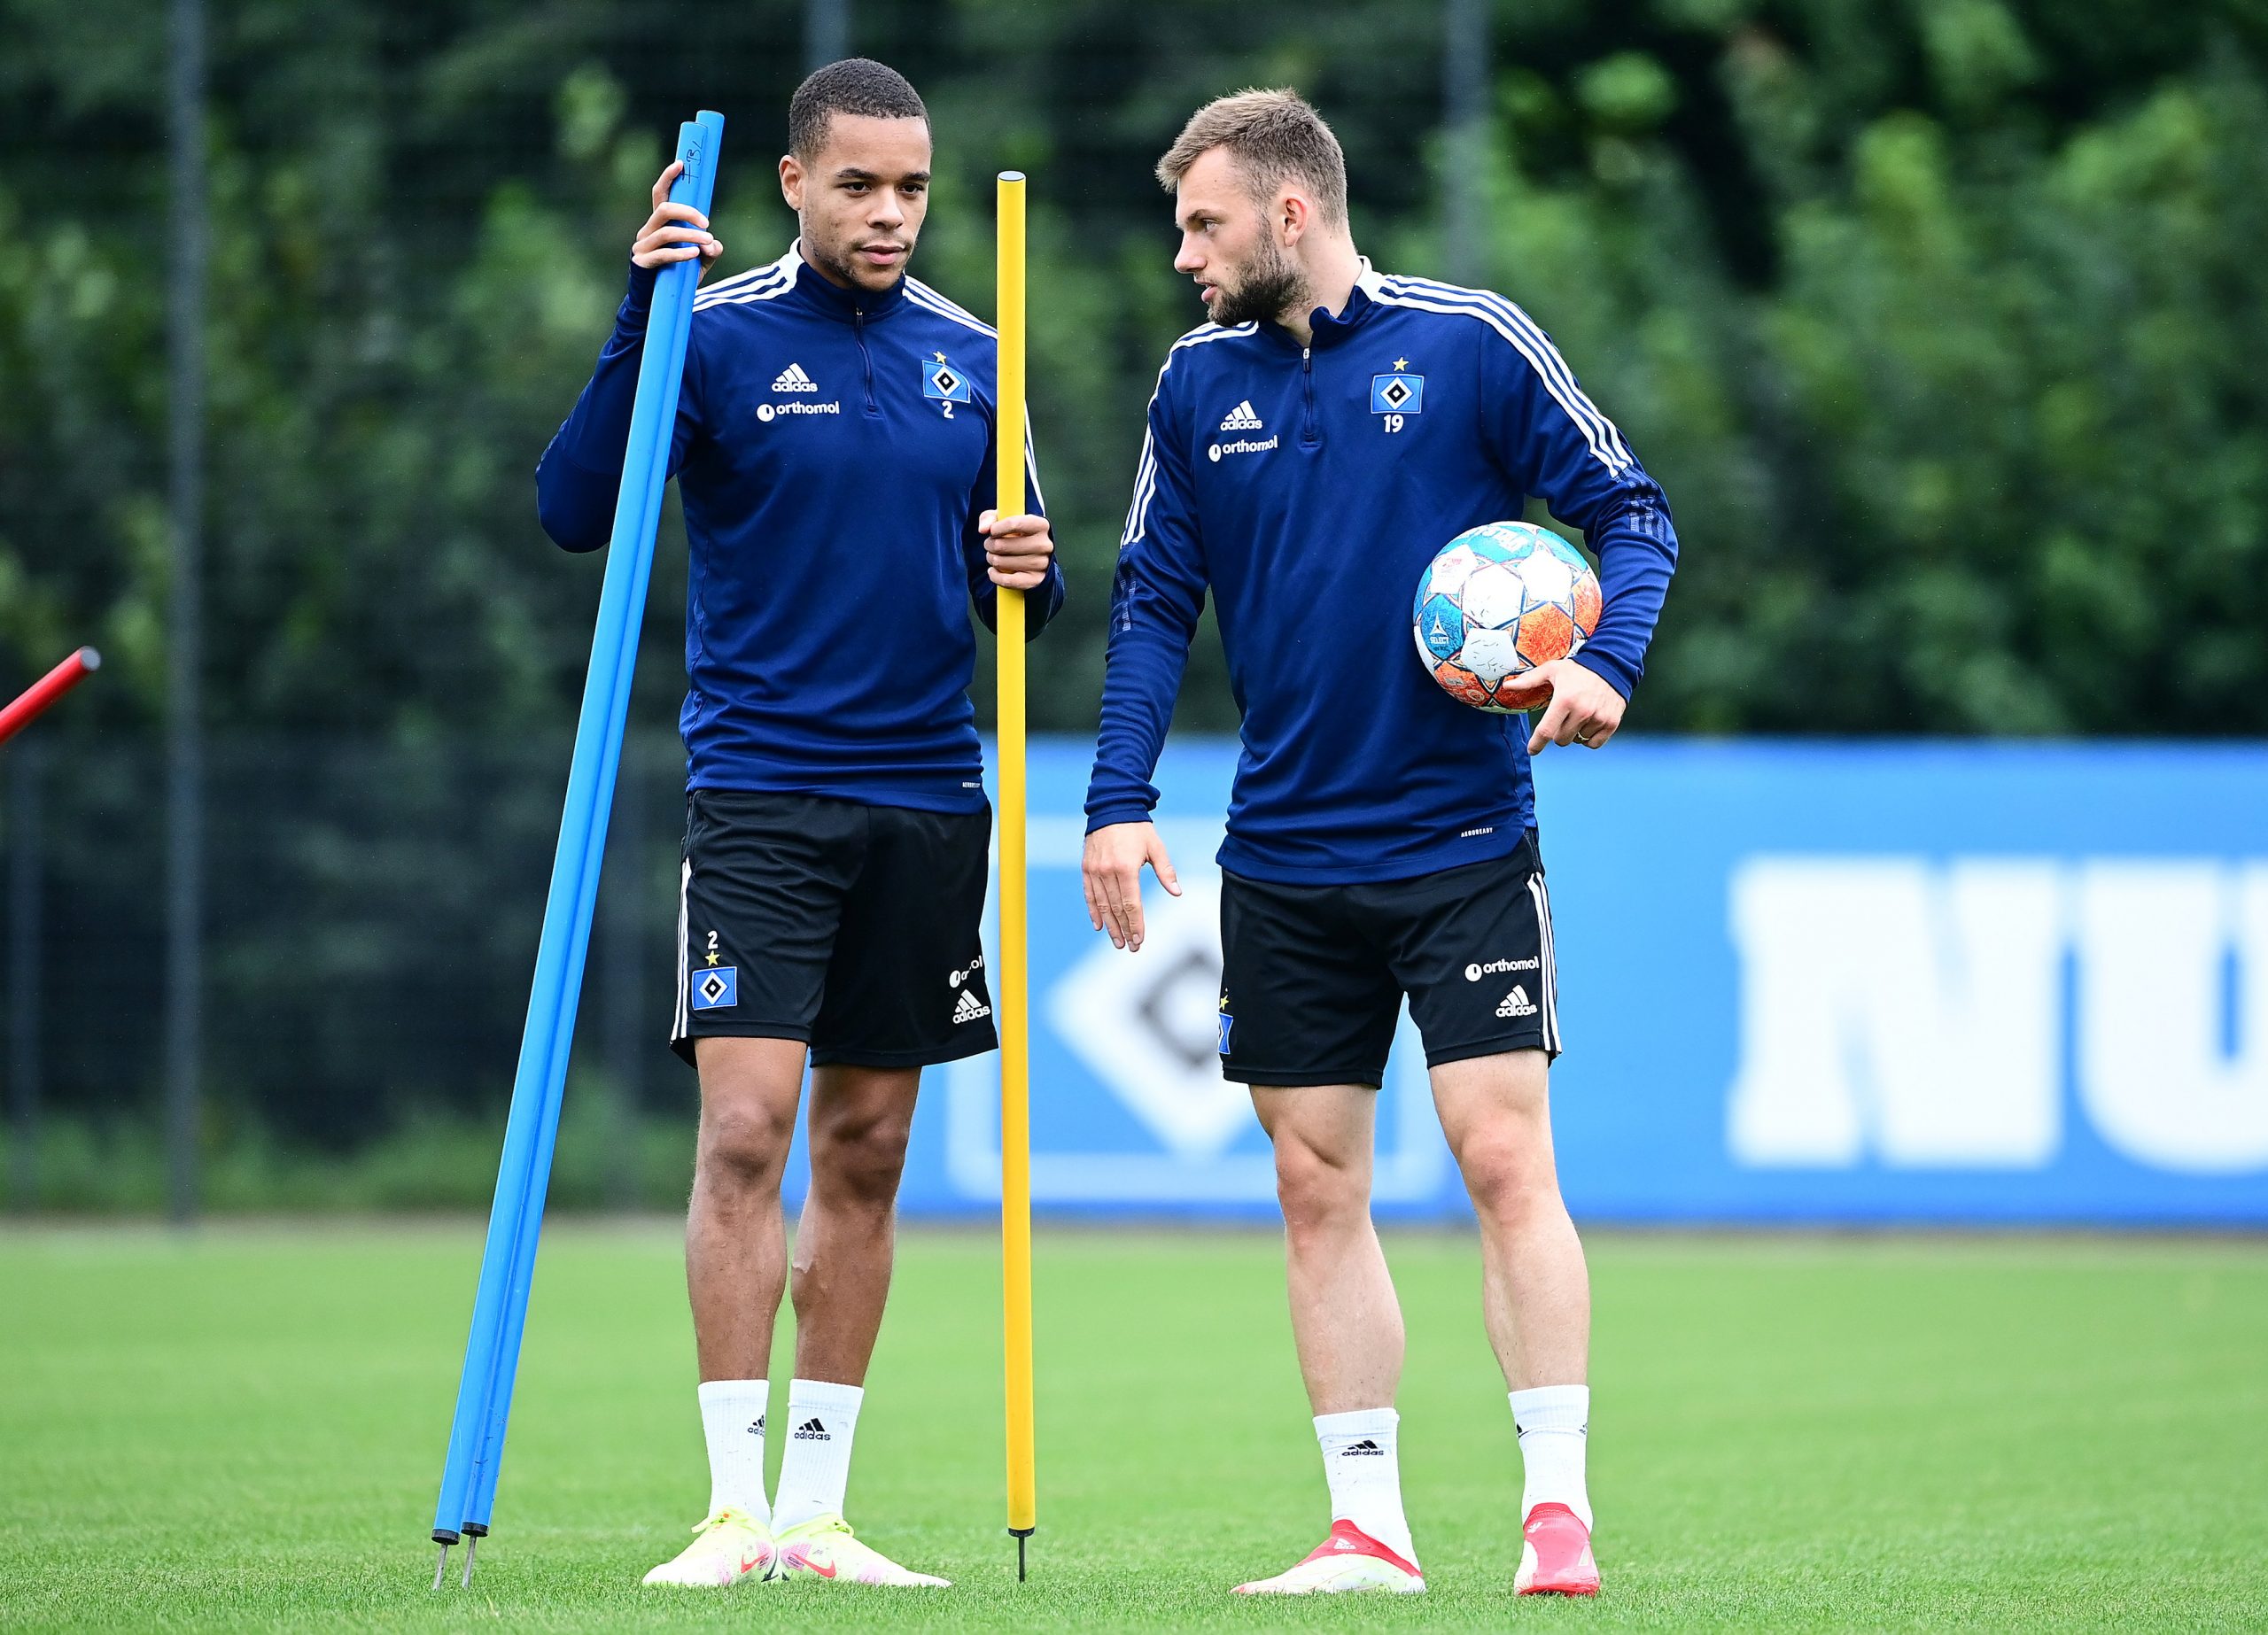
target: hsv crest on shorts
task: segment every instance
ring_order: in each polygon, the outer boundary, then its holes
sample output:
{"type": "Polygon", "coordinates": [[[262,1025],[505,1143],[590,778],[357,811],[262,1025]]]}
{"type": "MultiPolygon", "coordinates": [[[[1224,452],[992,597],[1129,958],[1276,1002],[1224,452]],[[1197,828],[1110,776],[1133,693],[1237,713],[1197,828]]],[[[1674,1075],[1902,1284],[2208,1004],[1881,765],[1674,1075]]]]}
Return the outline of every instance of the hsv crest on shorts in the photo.
{"type": "Polygon", "coordinates": [[[689,1004],[695,1011],[730,1008],[737,1003],[737,972],[735,966],[723,965],[697,969],[691,980],[689,1004]]]}

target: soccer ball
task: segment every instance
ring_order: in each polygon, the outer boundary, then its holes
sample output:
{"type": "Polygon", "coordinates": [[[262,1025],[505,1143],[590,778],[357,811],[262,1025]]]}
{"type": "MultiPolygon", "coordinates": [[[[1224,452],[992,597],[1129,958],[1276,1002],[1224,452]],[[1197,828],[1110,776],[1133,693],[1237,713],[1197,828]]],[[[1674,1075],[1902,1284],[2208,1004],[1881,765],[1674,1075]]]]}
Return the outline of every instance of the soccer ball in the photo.
{"type": "Polygon", "coordinates": [[[1461,533],[1438,554],[1422,577],[1415,598],[1413,631],[1420,658],[1439,685],[1455,699],[1484,710],[1509,714],[1519,708],[1510,701],[1517,678],[1539,665],[1573,655],[1595,631],[1603,606],[1599,582],[1579,550],[1549,530],[1519,522],[1496,522],[1461,533]]]}

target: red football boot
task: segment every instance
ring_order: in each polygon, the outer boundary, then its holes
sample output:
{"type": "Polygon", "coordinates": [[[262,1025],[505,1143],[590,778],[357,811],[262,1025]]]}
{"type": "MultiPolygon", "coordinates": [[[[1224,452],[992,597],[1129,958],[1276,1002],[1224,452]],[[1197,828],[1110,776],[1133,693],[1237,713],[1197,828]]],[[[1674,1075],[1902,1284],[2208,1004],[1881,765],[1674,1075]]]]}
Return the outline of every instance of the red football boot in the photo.
{"type": "Polygon", "coordinates": [[[1336,1520],[1326,1540],[1299,1563],[1276,1577],[1236,1586],[1235,1593],[1246,1595],[1336,1593],[1353,1592],[1424,1593],[1425,1584],[1416,1564],[1361,1530],[1350,1520],[1336,1520]]]}
{"type": "Polygon", "coordinates": [[[1569,1507],[1555,1502],[1538,1504],[1526,1519],[1522,1555],[1514,1585],[1516,1594],[1596,1595],[1601,1582],[1586,1526],[1569,1507]]]}

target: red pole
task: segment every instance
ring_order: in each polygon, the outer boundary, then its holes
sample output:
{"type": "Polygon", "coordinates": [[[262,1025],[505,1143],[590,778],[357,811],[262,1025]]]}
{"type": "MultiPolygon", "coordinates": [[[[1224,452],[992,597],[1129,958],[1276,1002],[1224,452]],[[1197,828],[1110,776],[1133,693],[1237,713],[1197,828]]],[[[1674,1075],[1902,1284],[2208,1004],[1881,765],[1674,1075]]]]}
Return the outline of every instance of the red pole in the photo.
{"type": "Polygon", "coordinates": [[[0,711],[0,744],[7,740],[100,665],[100,655],[92,647],[82,647],[0,711]]]}

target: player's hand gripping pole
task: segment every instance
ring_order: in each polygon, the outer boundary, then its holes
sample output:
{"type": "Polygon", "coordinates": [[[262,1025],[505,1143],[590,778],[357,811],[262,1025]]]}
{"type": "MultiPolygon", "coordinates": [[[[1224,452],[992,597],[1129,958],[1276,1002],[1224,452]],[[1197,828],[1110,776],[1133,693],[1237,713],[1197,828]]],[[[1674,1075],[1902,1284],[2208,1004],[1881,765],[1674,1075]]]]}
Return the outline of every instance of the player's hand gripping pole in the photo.
{"type": "MultiPolygon", "coordinates": [[[[1002,1194],[1008,1530],[1017,1540],[1019,1581],[1026,1576],[1026,1542],[1036,1528],[1030,1189],[1026,823],[1026,609],[1023,592],[1002,586],[997,601],[1000,965],[995,994],[1001,1044],[1002,1194]]],[[[998,340],[997,511],[1004,518],[1025,511],[1026,179],[1020,172],[1002,172],[998,180],[997,314],[998,340]]]]}
{"type": "Polygon", "coordinates": [[[82,647],[51,670],[38,681],[0,710],[0,743],[4,743],[100,665],[100,656],[92,647],[82,647]]]}
{"type": "MultiPolygon", "coordinates": [[[[694,260],[666,266],[657,278],[640,368],[620,489],[487,1239],[431,1537],[441,1546],[433,1585],[440,1587],[450,1544],[467,1539],[464,1581],[469,1585],[477,1540],[488,1532],[516,1375],[618,763],[700,266],[694,260]]],[[[684,163],[671,198],[709,213],[724,120],[704,111],[680,128],[676,156],[684,163]]]]}

